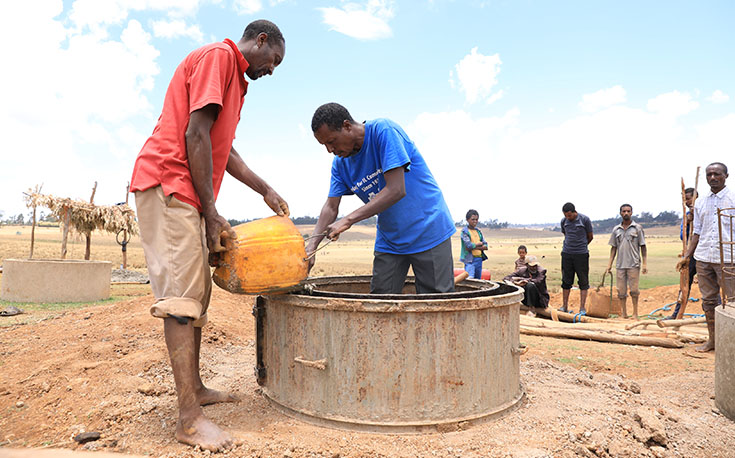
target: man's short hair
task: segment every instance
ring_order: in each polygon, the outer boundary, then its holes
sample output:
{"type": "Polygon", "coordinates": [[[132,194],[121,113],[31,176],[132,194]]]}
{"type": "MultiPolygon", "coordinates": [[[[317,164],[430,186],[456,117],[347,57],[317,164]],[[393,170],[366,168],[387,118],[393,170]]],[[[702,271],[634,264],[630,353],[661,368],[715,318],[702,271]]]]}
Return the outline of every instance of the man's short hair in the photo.
{"type": "Polygon", "coordinates": [[[468,220],[473,216],[478,216],[479,218],[479,213],[475,210],[473,209],[471,209],[467,211],[466,215],[466,219],[468,220]]]}
{"type": "Polygon", "coordinates": [[[728,174],[728,170],[727,166],[723,163],[719,162],[714,162],[710,164],[706,167],[715,166],[719,166],[723,169],[725,174],[727,175],[728,174]]]}
{"type": "Polygon", "coordinates": [[[266,33],[269,40],[274,40],[278,43],[285,46],[285,40],[279,28],[272,22],[267,20],[262,19],[251,22],[245,29],[242,38],[247,40],[255,38],[261,33],[266,33]]]}
{"type": "Polygon", "coordinates": [[[631,213],[633,209],[632,206],[632,205],[626,203],[621,205],[619,210],[620,210],[621,212],[624,207],[629,207],[631,209],[631,213]]]}
{"type": "Polygon", "coordinates": [[[569,202],[568,202],[564,204],[562,208],[563,213],[572,212],[576,212],[575,206],[573,203],[569,202]]]}
{"type": "Polygon", "coordinates": [[[517,249],[517,251],[523,250],[527,252],[528,252],[528,251],[525,245],[520,245],[517,249]]]}
{"type": "Polygon", "coordinates": [[[331,130],[341,130],[345,119],[351,123],[355,122],[346,108],[338,103],[326,103],[317,108],[313,116],[311,124],[312,131],[315,133],[322,125],[326,125],[331,130]]]}
{"type": "Polygon", "coordinates": [[[695,189],[691,187],[685,189],[685,195],[688,194],[694,195],[695,189]]]}

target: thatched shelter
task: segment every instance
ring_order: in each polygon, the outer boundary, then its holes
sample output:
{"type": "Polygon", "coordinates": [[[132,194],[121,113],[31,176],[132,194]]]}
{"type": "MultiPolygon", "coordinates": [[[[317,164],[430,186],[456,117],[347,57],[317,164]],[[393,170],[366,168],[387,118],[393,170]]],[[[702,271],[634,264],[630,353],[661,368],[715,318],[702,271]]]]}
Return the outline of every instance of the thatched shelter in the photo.
{"type": "MultiPolygon", "coordinates": [[[[62,198],[37,192],[41,189],[37,186],[35,190],[29,189],[24,195],[26,206],[34,209],[39,206],[48,208],[53,215],[57,217],[63,226],[64,234],[62,245],[62,259],[65,258],[68,232],[71,229],[81,234],[89,235],[93,230],[102,230],[116,234],[123,231],[130,235],[138,235],[138,227],[134,210],[126,203],[112,206],[96,205],[92,203],[68,198],[62,198]]],[[[84,259],[89,259],[88,252],[84,259]]]]}

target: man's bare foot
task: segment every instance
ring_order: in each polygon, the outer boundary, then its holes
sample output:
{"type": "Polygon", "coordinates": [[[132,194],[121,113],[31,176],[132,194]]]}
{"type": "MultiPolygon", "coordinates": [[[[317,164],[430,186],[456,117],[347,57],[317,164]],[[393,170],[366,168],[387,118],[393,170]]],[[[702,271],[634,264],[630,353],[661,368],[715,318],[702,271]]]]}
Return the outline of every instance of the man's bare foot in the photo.
{"type": "Polygon", "coordinates": [[[177,440],[188,445],[197,446],[204,450],[215,452],[231,447],[233,443],[233,438],[226,432],[201,414],[190,420],[182,420],[180,417],[177,424],[175,436],[177,440]]]}
{"type": "Polygon", "coordinates": [[[218,403],[237,402],[241,399],[234,394],[226,392],[214,390],[205,387],[197,393],[197,397],[201,406],[203,406],[218,403]]]}
{"type": "Polygon", "coordinates": [[[714,342],[713,342],[709,338],[706,342],[699,346],[695,347],[695,351],[700,352],[706,352],[713,351],[715,348],[714,342]]]}

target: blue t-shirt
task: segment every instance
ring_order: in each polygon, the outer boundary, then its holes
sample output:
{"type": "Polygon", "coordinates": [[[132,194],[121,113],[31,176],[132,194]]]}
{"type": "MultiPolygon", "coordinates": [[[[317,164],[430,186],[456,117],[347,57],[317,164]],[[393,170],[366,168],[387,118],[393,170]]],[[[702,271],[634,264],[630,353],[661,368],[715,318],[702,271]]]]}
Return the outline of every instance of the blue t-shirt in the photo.
{"type": "Polygon", "coordinates": [[[347,158],[334,157],[332,167],[329,197],[337,197],[354,194],[366,203],[386,186],[383,172],[403,166],[406,196],[378,215],[375,251],[396,254],[410,254],[422,252],[435,247],[455,234],[455,227],[441,191],[419,151],[400,126],[387,119],[377,119],[365,122],[365,134],[363,144],[359,152],[347,158]]]}
{"type": "Polygon", "coordinates": [[[587,233],[593,232],[591,221],[588,217],[578,212],[576,217],[572,222],[563,217],[561,224],[561,231],[565,236],[562,252],[570,254],[584,254],[588,253],[588,246],[587,233]]]}

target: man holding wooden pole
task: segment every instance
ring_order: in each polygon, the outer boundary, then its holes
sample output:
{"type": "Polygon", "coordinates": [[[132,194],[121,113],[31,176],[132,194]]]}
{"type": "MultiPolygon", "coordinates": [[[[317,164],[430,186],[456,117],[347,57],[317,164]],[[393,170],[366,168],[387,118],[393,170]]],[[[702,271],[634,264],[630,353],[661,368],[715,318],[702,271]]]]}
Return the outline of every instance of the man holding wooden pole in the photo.
{"type": "MultiPolygon", "coordinates": [[[[706,178],[710,188],[710,192],[696,200],[695,207],[693,233],[685,253],[676,266],[681,271],[689,262],[692,256],[696,261],[696,267],[702,299],[702,306],[706,319],[709,339],[695,350],[702,352],[715,350],[715,308],[720,300],[720,287],[729,298],[735,294],[735,286],[732,281],[724,281],[720,256],[720,237],[717,213],[717,208],[730,208],[735,207],[735,192],[725,185],[728,174],[728,170],[726,164],[715,162],[706,167],[706,178]]],[[[723,220],[723,225],[728,224],[722,231],[723,241],[729,241],[730,233],[729,222],[723,220]]],[[[724,251],[724,264],[732,266],[733,262],[728,251],[724,251]]]]}
{"type": "Polygon", "coordinates": [[[641,273],[647,274],[647,251],[643,227],[632,220],[632,205],[623,203],[620,208],[620,214],[623,221],[613,229],[609,241],[611,247],[609,262],[605,274],[610,274],[613,262],[617,254],[616,274],[618,297],[621,302],[623,317],[628,318],[626,303],[629,288],[633,306],[633,317],[638,320],[639,281],[641,273]]]}

